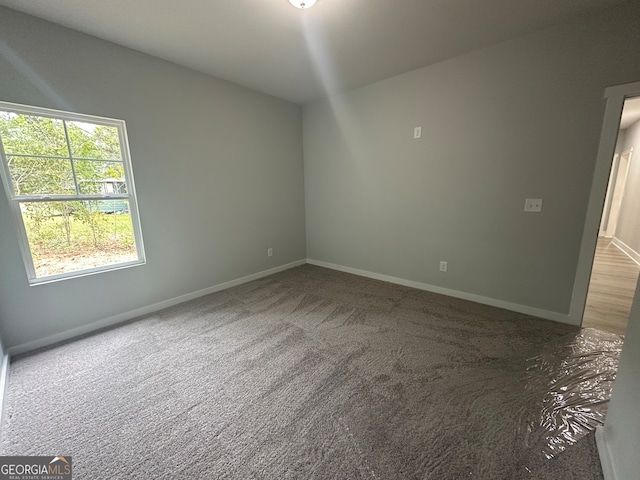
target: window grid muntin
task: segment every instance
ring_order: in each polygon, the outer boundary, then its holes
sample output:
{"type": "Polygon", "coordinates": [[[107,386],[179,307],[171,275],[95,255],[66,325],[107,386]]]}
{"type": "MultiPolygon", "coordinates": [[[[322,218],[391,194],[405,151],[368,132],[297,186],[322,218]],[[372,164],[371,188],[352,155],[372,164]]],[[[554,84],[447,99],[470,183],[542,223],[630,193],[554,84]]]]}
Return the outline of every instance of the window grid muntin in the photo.
{"type": "MultiPolygon", "coordinates": [[[[123,147],[121,143],[122,133],[122,129],[118,126],[116,127],[118,134],[118,143],[121,153],[121,159],[74,157],[68,132],[67,123],[71,120],[61,119],[63,126],[68,156],[41,155],[33,154],[5,153],[5,160],[9,157],[50,159],[53,160],[64,160],[69,161],[73,180],[73,187],[77,195],[89,195],[81,191],[75,161],[86,161],[107,163],[108,162],[121,164],[125,167],[126,162],[124,160],[123,147]]],[[[15,195],[16,189],[13,180],[12,172],[7,159],[6,163],[12,185],[11,191],[14,197],[22,197],[25,195],[15,195]]],[[[60,197],[66,194],[45,193],[37,195],[43,195],[49,197],[60,197]]],[[[129,183],[128,181],[126,168],[122,169],[126,172],[124,180],[125,186],[129,183]]],[[[105,194],[93,194],[97,198],[103,197],[105,194]]],[[[93,122],[83,122],[95,125],[101,125],[101,124],[93,122]]],[[[17,113],[15,110],[2,110],[17,113]]],[[[23,115],[36,116],[32,114],[25,114],[23,115]]],[[[49,118],[58,119],[54,117],[46,117],[49,118]]],[[[40,114],[39,117],[45,117],[40,114]]],[[[111,124],[107,126],[113,127],[111,124]]]]}
{"type": "MultiPolygon", "coordinates": [[[[67,156],[41,155],[35,154],[26,154],[10,153],[6,153],[6,156],[10,157],[35,158],[47,158],[54,159],[67,160],[70,158],[67,156]]],[[[76,161],[85,161],[108,162],[113,162],[124,163],[123,159],[101,159],[81,157],[72,157],[76,161]]]]}

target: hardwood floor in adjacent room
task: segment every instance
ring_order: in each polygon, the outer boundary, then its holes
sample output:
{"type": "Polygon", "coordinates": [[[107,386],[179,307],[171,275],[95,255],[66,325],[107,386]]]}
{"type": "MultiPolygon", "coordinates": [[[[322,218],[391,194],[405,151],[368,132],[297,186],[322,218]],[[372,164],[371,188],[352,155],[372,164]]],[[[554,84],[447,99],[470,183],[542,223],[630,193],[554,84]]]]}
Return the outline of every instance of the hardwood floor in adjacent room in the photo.
{"type": "Polygon", "coordinates": [[[600,238],[598,240],[583,319],[582,327],[590,327],[618,334],[624,335],[636,287],[640,266],[615,246],[610,239],[600,238]]]}

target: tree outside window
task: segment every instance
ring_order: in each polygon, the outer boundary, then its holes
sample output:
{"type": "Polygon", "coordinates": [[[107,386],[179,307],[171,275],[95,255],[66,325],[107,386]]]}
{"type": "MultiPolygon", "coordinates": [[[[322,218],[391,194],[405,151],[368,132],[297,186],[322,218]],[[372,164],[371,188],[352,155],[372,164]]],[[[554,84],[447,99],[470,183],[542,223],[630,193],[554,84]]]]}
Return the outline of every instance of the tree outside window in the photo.
{"type": "Polygon", "coordinates": [[[17,105],[0,102],[0,142],[2,161],[1,171],[6,192],[15,213],[22,242],[23,256],[31,284],[132,265],[145,263],[125,127],[123,121],[17,105]]]}

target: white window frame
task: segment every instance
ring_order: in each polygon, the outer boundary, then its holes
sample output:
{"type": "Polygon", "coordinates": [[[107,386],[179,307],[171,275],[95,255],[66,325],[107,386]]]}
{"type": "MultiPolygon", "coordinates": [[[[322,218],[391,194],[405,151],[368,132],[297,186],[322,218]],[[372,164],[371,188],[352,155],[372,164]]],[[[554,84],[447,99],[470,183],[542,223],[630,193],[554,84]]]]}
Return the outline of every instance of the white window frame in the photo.
{"type": "MultiPolygon", "coordinates": [[[[125,121],[116,119],[76,113],[0,101],[0,110],[61,120],[83,122],[112,127],[116,128],[118,132],[122,160],[125,174],[126,194],[87,194],[65,195],[46,194],[32,195],[15,195],[3,142],[0,142],[0,173],[4,189],[15,218],[19,239],[20,248],[30,285],[36,285],[131,267],[145,264],[146,262],[132,167],[125,121]],[[128,200],[138,260],[114,264],[37,278],[20,206],[21,203],[33,202],[54,201],[119,200],[128,200]]],[[[69,152],[70,158],[73,153],[69,152]]]]}

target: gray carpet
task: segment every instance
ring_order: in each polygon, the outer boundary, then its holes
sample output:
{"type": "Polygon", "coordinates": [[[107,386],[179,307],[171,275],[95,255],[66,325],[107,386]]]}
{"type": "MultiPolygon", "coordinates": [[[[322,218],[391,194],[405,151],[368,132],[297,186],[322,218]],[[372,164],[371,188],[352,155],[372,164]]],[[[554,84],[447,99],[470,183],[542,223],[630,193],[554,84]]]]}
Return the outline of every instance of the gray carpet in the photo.
{"type": "Polygon", "coordinates": [[[528,359],[572,342],[579,329],[469,302],[306,265],[183,304],[100,333],[13,360],[2,444],[2,455],[72,455],[75,479],[123,478],[212,479],[548,479],[603,479],[592,433],[549,460],[526,434],[526,419],[535,418],[542,399],[526,388],[528,359]]]}

